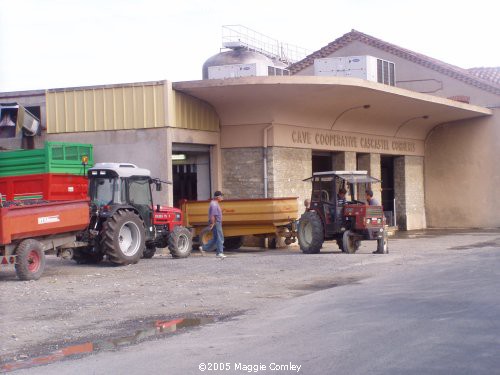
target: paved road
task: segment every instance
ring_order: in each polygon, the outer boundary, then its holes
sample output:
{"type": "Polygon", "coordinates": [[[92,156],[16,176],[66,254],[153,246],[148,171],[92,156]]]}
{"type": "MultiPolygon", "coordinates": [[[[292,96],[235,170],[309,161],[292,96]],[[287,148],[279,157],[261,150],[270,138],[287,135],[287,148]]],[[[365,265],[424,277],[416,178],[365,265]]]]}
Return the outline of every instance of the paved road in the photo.
{"type": "Polygon", "coordinates": [[[447,251],[428,260],[414,263],[381,264],[382,271],[351,280],[348,284],[323,290],[296,298],[274,301],[229,321],[214,323],[177,335],[128,347],[115,352],[107,352],[18,372],[24,374],[244,374],[252,373],[265,374],[459,374],[500,374],[500,294],[497,289],[500,281],[500,253],[497,244],[486,244],[463,251],[447,251]],[[199,365],[206,366],[206,371],[200,371],[199,365]]]}

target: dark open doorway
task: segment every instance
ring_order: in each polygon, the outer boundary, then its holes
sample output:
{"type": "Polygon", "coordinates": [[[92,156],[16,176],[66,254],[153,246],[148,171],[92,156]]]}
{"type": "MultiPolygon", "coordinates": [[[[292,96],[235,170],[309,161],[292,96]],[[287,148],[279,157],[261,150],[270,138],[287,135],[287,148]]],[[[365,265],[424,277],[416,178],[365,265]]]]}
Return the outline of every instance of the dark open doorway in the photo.
{"type": "Polygon", "coordinates": [[[175,207],[179,207],[180,200],[205,200],[210,198],[211,194],[210,169],[210,146],[189,144],[173,144],[172,161],[173,189],[173,202],[175,207]]]}
{"type": "Polygon", "coordinates": [[[313,152],[312,155],[312,171],[313,173],[317,172],[330,171],[332,170],[332,157],[331,153],[327,152],[313,152]]]}
{"type": "Polygon", "coordinates": [[[394,156],[381,156],[381,165],[382,193],[381,197],[385,215],[387,219],[389,225],[394,225],[394,201],[395,197],[394,180],[394,156]]]}

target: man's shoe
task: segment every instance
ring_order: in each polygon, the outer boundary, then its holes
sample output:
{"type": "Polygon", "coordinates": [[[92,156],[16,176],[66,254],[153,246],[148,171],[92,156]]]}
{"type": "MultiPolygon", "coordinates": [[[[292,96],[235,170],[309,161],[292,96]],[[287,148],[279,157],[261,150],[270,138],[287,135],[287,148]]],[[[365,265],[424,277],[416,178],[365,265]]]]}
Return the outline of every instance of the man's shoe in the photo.
{"type": "Polygon", "coordinates": [[[198,248],[201,255],[202,256],[204,256],[205,255],[205,251],[204,251],[202,246],[198,246],[200,247],[198,248]]]}
{"type": "Polygon", "coordinates": [[[226,258],[226,255],[222,254],[224,253],[220,253],[216,255],[216,257],[222,259],[226,258]]]}

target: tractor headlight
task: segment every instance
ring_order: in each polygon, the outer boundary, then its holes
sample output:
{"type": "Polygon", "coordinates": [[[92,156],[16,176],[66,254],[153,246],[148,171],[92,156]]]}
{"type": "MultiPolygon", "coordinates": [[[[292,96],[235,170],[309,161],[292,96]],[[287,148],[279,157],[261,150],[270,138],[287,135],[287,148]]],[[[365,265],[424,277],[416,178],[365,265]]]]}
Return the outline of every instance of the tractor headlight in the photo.
{"type": "Polygon", "coordinates": [[[367,218],[366,221],[367,224],[370,224],[371,223],[371,219],[369,218],[367,218]]]}
{"type": "Polygon", "coordinates": [[[381,224],[382,223],[382,219],[380,218],[378,218],[377,221],[378,224],[381,224]]]}
{"type": "Polygon", "coordinates": [[[181,221],[181,214],[180,213],[176,213],[175,218],[176,221],[181,221]]]}

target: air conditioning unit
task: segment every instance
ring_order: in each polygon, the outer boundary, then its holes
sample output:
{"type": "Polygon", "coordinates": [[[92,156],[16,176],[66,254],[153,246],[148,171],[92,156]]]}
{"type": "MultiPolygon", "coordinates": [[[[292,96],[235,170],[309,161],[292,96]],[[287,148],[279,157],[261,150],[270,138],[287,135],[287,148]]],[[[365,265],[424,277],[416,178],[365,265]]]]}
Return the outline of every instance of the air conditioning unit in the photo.
{"type": "Polygon", "coordinates": [[[314,60],[314,74],[317,76],[328,76],[351,77],[364,79],[389,85],[395,86],[395,64],[389,61],[380,59],[372,56],[367,55],[365,56],[359,56],[337,57],[323,58],[314,60]]]}
{"type": "Polygon", "coordinates": [[[248,64],[233,64],[217,66],[210,66],[208,69],[208,79],[221,79],[243,77],[260,76],[267,75],[267,66],[254,63],[248,64]]]}

